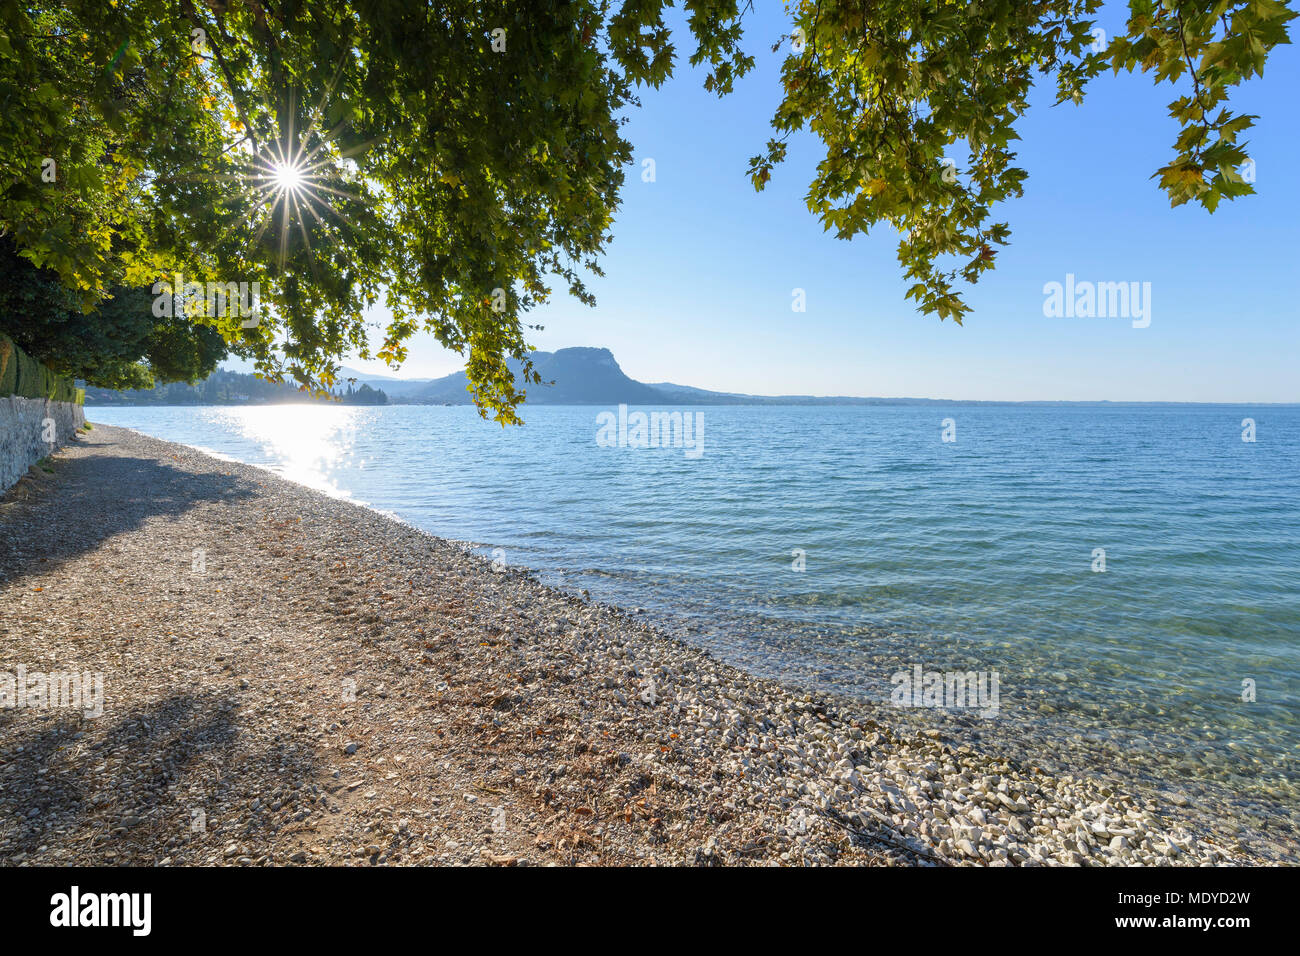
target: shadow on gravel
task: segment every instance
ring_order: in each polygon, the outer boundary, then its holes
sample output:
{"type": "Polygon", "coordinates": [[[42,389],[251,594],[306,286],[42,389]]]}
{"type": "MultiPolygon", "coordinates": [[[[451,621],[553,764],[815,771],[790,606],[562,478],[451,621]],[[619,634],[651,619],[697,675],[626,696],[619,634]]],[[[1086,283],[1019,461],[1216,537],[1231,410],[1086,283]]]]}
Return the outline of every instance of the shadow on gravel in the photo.
{"type": "Polygon", "coordinates": [[[0,732],[7,741],[0,778],[0,863],[21,852],[39,864],[41,847],[78,844],[78,863],[150,864],[170,855],[178,862],[193,862],[234,839],[267,849],[281,826],[269,811],[238,814],[247,822],[237,830],[221,821],[231,809],[268,796],[263,785],[270,779],[287,792],[313,781],[317,767],[311,747],[256,737],[240,724],[239,709],[228,697],[209,694],[173,696],[135,711],[107,727],[65,715],[29,718],[28,735],[14,734],[14,719],[0,719],[0,732]],[[196,814],[202,814],[203,829],[195,833],[196,814]]]}
{"type": "Polygon", "coordinates": [[[105,538],[138,528],[147,518],[162,515],[180,515],[202,502],[240,501],[255,496],[258,487],[244,479],[218,472],[195,473],[176,467],[164,459],[123,455],[115,439],[97,437],[77,454],[54,460],[55,475],[36,497],[0,507],[0,583],[16,581],[43,568],[38,559],[61,562],[96,549],[105,538]]]}

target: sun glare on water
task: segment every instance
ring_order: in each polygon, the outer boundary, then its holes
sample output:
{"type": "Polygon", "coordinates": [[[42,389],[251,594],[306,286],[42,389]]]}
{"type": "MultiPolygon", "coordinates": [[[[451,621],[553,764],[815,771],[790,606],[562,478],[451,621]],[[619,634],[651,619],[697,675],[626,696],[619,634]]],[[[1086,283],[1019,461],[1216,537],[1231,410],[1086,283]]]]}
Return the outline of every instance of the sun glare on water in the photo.
{"type": "Polygon", "coordinates": [[[283,477],[335,496],[348,497],[348,493],[339,489],[334,478],[336,469],[357,466],[353,453],[358,426],[365,417],[362,410],[325,403],[255,406],[221,409],[217,415],[229,428],[256,442],[266,457],[266,466],[283,477]]]}

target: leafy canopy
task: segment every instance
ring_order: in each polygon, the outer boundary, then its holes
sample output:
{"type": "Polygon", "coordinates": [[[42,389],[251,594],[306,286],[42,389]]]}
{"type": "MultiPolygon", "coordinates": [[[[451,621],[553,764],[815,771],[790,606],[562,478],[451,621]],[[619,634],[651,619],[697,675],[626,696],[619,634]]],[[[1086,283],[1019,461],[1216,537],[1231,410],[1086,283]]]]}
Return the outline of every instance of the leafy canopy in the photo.
{"type": "Polygon", "coordinates": [[[149,289],[117,288],[88,314],[82,309],[78,296],[66,287],[52,270],[39,269],[15,252],[12,242],[0,238],[0,327],[26,352],[58,374],[86,381],[87,385],[115,389],[151,388],[155,383],[194,382],[209,376],[227,353],[226,343],[215,329],[197,323],[183,314],[157,316],[153,307],[155,297],[149,289]]]}
{"type": "MultiPolygon", "coordinates": [[[[314,388],[333,384],[339,358],[351,351],[400,364],[410,336],[423,329],[464,355],[479,409],[514,423],[522,385],[539,380],[527,359],[525,315],[561,283],[583,303],[594,303],[582,276],[598,274],[632,150],[619,131],[638,85],[658,86],[671,76],[677,55],[666,0],[205,0],[0,0],[0,102],[11,121],[0,132],[0,226],[34,264],[52,269],[91,306],[120,285],[138,287],[179,271],[187,281],[260,282],[263,315],[251,328],[234,315],[199,316],[274,381],[289,375],[314,388]],[[52,184],[39,177],[46,157],[61,170],[52,184]],[[367,318],[381,303],[392,317],[382,326],[367,318]],[[524,362],[523,383],[509,374],[508,357],[524,362]]],[[[773,138],[748,167],[755,187],[763,189],[795,132],[810,132],[826,148],[807,196],[809,209],[838,237],[849,238],[885,222],[900,233],[899,260],[921,310],[960,321],[968,309],[958,288],[991,269],[1011,230],[992,216],[998,202],[1020,194],[1026,175],[1011,148],[1035,78],[1054,79],[1058,100],[1078,102],[1101,71],[1143,71],[1178,90],[1169,112],[1181,126],[1170,162],[1155,174],[1174,205],[1195,200],[1207,209],[1253,191],[1237,170],[1248,158],[1240,136],[1255,120],[1228,110],[1229,90],[1261,71],[1295,15],[1279,0],[1131,0],[1125,33],[1103,43],[1094,32],[1098,0],[800,0],[787,4],[792,33],[775,40],[785,59],[773,138]]],[[[706,67],[705,87],[725,96],[756,62],[742,47],[749,2],[685,0],[692,64],[706,67]]]]}
{"type": "Polygon", "coordinates": [[[1239,136],[1257,117],[1233,114],[1224,105],[1230,88],[1262,71],[1269,49],[1288,40],[1286,24],[1296,15],[1278,0],[1130,1],[1126,33],[1107,42],[1092,18],[1100,0],[885,2],[823,2],[797,3],[790,53],[782,71],[785,95],[771,123],[779,133],[749,165],[754,186],[761,190],[785,154],[788,137],[797,130],[811,129],[827,147],[806,201],[828,230],[845,240],[884,221],[901,233],[897,256],[911,284],[907,294],[925,311],[960,321],[968,309],[954,283],[974,283],[995,265],[997,246],[1008,244],[1009,224],[990,220],[996,202],[1021,195],[1027,171],[1014,165],[1016,128],[1036,76],[1054,76],[1058,102],[1081,102],[1087,83],[1105,69],[1152,72],[1157,83],[1183,81],[1191,91],[1170,103],[1170,114],[1181,124],[1173,159],[1156,174],[1174,206],[1194,199],[1212,212],[1221,200],[1254,192],[1238,169],[1248,160],[1239,136]]]}

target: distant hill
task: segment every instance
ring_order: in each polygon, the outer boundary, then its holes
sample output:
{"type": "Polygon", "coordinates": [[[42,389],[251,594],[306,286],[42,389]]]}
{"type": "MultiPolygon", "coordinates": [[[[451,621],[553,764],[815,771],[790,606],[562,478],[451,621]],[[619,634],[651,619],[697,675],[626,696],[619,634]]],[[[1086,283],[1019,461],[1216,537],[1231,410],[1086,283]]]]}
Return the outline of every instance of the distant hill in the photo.
{"type": "MultiPolygon", "coordinates": [[[[808,396],[804,395],[766,396],[715,391],[665,382],[652,384],[639,382],[624,374],[609,348],[573,347],[550,352],[531,352],[532,361],[544,384],[524,386],[527,405],[777,405],[921,405],[938,403],[943,400],[808,396]]],[[[271,384],[246,373],[221,368],[208,379],[195,385],[176,383],[134,392],[87,388],[86,401],[88,405],[189,404],[250,404],[310,401],[293,383],[271,384]]],[[[334,393],[345,404],[412,404],[467,405],[473,403],[464,371],[437,378],[406,379],[370,374],[344,366],[339,371],[334,393]]],[[[520,377],[521,363],[511,358],[507,364],[517,381],[520,377]]]]}
{"type": "Polygon", "coordinates": [[[666,397],[662,400],[667,404],[720,405],[729,404],[754,405],[865,405],[888,404],[921,404],[931,401],[927,399],[895,399],[842,396],[817,396],[799,395],[765,396],[740,393],[719,392],[668,383],[658,383],[650,386],[666,397]]]}
{"type": "Polygon", "coordinates": [[[345,366],[340,369],[337,380],[346,385],[349,380],[354,379],[358,385],[364,384],[374,389],[381,389],[392,399],[408,396],[422,389],[435,379],[419,378],[407,379],[369,374],[345,366]]]}
{"type": "MultiPolygon", "coordinates": [[[[854,405],[896,403],[909,400],[876,399],[852,397],[766,396],[720,392],[669,383],[647,384],[631,379],[622,371],[610,350],[605,348],[576,347],[550,352],[534,352],[531,356],[536,370],[547,384],[526,386],[526,404],[605,405],[711,405],[734,404],[761,405],[788,404],[829,405],[854,405]]],[[[465,372],[458,372],[441,378],[421,381],[420,387],[398,389],[392,380],[358,375],[358,380],[385,389],[393,403],[424,404],[471,404],[465,372]]],[[[507,364],[518,382],[521,363],[512,359],[507,364]]]]}
{"type": "MultiPolygon", "coordinates": [[[[657,406],[687,405],[886,406],[981,405],[1176,405],[1181,403],[1038,401],[1034,402],[978,401],[954,399],[792,395],[770,396],[715,391],[666,382],[647,384],[631,379],[622,371],[609,348],[576,347],[530,354],[545,385],[526,385],[526,405],[634,405],[657,406]]],[[[87,387],[86,405],[197,404],[252,404],[311,401],[291,383],[273,384],[230,369],[218,369],[209,379],[195,385],[176,383],[140,391],[117,391],[87,387]]],[[[464,371],[437,378],[399,378],[365,373],[345,366],[339,372],[333,394],[345,404],[406,404],[469,405],[472,401],[464,371]]],[[[509,359],[507,365],[518,380],[521,363],[509,359]]]]}
{"type": "MultiPolygon", "coordinates": [[[[576,347],[552,352],[535,352],[530,355],[535,369],[546,384],[526,386],[527,404],[671,404],[665,393],[625,376],[609,349],[576,347]]],[[[471,401],[466,373],[459,372],[432,381],[422,389],[400,396],[384,385],[395,401],[410,403],[467,404],[471,401]]],[[[512,359],[507,364],[518,382],[521,370],[520,363],[512,359]]]]}

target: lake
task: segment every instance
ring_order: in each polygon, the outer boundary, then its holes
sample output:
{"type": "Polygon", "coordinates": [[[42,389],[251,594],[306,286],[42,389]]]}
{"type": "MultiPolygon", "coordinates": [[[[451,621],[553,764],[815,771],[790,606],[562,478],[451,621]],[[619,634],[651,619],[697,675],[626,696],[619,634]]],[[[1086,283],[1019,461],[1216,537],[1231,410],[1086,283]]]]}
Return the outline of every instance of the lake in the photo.
{"type": "Polygon", "coordinates": [[[462,406],[89,407],[86,417],[226,455],[383,511],[437,535],[468,542],[498,563],[535,569],[545,582],[644,612],[667,629],[747,669],[814,690],[847,694],[889,707],[901,672],[996,672],[1001,695],[996,715],[954,708],[898,710],[898,719],[945,723],[983,746],[1002,748],[1052,769],[1108,775],[1181,801],[1207,802],[1245,835],[1293,842],[1300,783],[1300,406],[1014,405],[952,403],[928,406],[721,406],[643,410],[682,414],[690,433],[658,420],[673,447],[639,447],[637,409],[544,406],[524,408],[525,427],[503,429],[462,406]]]}

